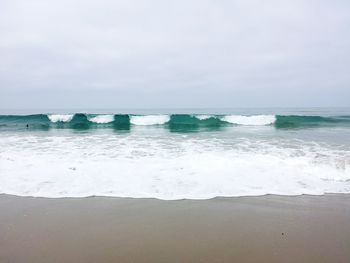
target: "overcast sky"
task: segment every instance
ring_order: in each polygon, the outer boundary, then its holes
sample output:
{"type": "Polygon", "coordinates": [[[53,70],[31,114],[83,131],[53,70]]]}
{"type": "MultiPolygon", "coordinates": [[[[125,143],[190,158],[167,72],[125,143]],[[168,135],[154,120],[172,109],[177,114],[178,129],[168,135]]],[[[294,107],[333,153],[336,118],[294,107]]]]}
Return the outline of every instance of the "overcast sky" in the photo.
{"type": "Polygon", "coordinates": [[[346,0],[251,0],[179,0],[175,1],[91,0],[0,0],[0,108],[140,108],[181,107],[242,107],[313,106],[350,106],[350,1],[346,0]]]}

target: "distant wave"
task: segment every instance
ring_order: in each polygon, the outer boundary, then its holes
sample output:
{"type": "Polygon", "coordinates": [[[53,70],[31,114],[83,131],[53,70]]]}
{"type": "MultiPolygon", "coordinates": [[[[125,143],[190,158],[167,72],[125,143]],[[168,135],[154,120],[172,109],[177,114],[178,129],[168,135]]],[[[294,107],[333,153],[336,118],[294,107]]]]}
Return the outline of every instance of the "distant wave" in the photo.
{"type": "Polygon", "coordinates": [[[242,115],[234,115],[186,114],[154,115],[104,114],[89,114],[77,113],[75,114],[58,114],[16,115],[0,115],[0,130],[5,129],[42,129],[44,130],[54,128],[82,129],[97,128],[103,128],[128,129],[132,126],[149,126],[156,125],[163,126],[174,131],[184,131],[203,128],[208,129],[213,128],[235,126],[271,126],[281,129],[295,129],[325,127],[350,127],[350,116],[312,116],[290,115],[252,115],[248,116],[242,115]]]}
{"type": "Polygon", "coordinates": [[[322,116],[311,116],[289,115],[287,116],[277,115],[276,118],[275,126],[278,128],[310,128],[314,127],[335,126],[340,126],[342,127],[346,126],[350,126],[350,116],[332,116],[328,117],[322,116]]]}

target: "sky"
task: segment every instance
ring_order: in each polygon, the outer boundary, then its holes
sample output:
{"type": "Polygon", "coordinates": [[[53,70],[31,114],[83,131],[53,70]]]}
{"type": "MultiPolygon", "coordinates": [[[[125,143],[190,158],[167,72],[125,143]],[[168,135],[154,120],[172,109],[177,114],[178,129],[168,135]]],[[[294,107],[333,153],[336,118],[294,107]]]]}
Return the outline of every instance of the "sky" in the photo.
{"type": "Polygon", "coordinates": [[[153,0],[144,1],[130,0],[0,0],[0,109],[87,108],[190,108],[255,107],[350,107],[350,1],[346,0],[211,0],[179,0],[175,1],[153,0]]]}

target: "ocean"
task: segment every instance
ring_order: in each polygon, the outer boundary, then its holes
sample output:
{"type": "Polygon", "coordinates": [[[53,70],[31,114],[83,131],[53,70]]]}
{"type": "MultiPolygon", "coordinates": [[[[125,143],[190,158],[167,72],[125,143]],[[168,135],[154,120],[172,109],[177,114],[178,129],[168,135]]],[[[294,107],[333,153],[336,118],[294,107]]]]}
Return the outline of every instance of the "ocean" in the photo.
{"type": "Polygon", "coordinates": [[[3,111],[0,117],[0,193],[24,196],[49,197],[53,198],[64,197],[108,196],[142,198],[155,198],[167,200],[186,199],[206,199],[222,196],[253,196],[270,194],[287,195],[299,195],[303,194],[320,195],[327,193],[350,193],[350,109],[329,108],[275,109],[215,109],[87,110],[3,111]]]}

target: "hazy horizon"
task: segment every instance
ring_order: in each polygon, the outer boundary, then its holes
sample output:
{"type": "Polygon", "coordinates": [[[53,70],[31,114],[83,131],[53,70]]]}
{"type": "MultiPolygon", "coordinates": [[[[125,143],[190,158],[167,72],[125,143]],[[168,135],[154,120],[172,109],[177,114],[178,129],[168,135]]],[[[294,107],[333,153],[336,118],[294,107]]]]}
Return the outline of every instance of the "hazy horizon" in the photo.
{"type": "Polygon", "coordinates": [[[138,108],[133,108],[76,108],[62,108],[58,109],[52,108],[30,109],[22,109],[18,108],[14,109],[0,109],[0,117],[6,115],[21,115],[44,114],[61,114],[65,115],[78,114],[98,114],[102,115],[107,114],[107,115],[111,114],[148,115],[172,115],[176,114],[195,115],[241,115],[245,116],[264,115],[278,115],[291,116],[295,115],[308,116],[350,116],[350,107],[254,107],[246,108],[248,107],[214,108],[188,108],[184,107],[180,108],[138,108]]]}

